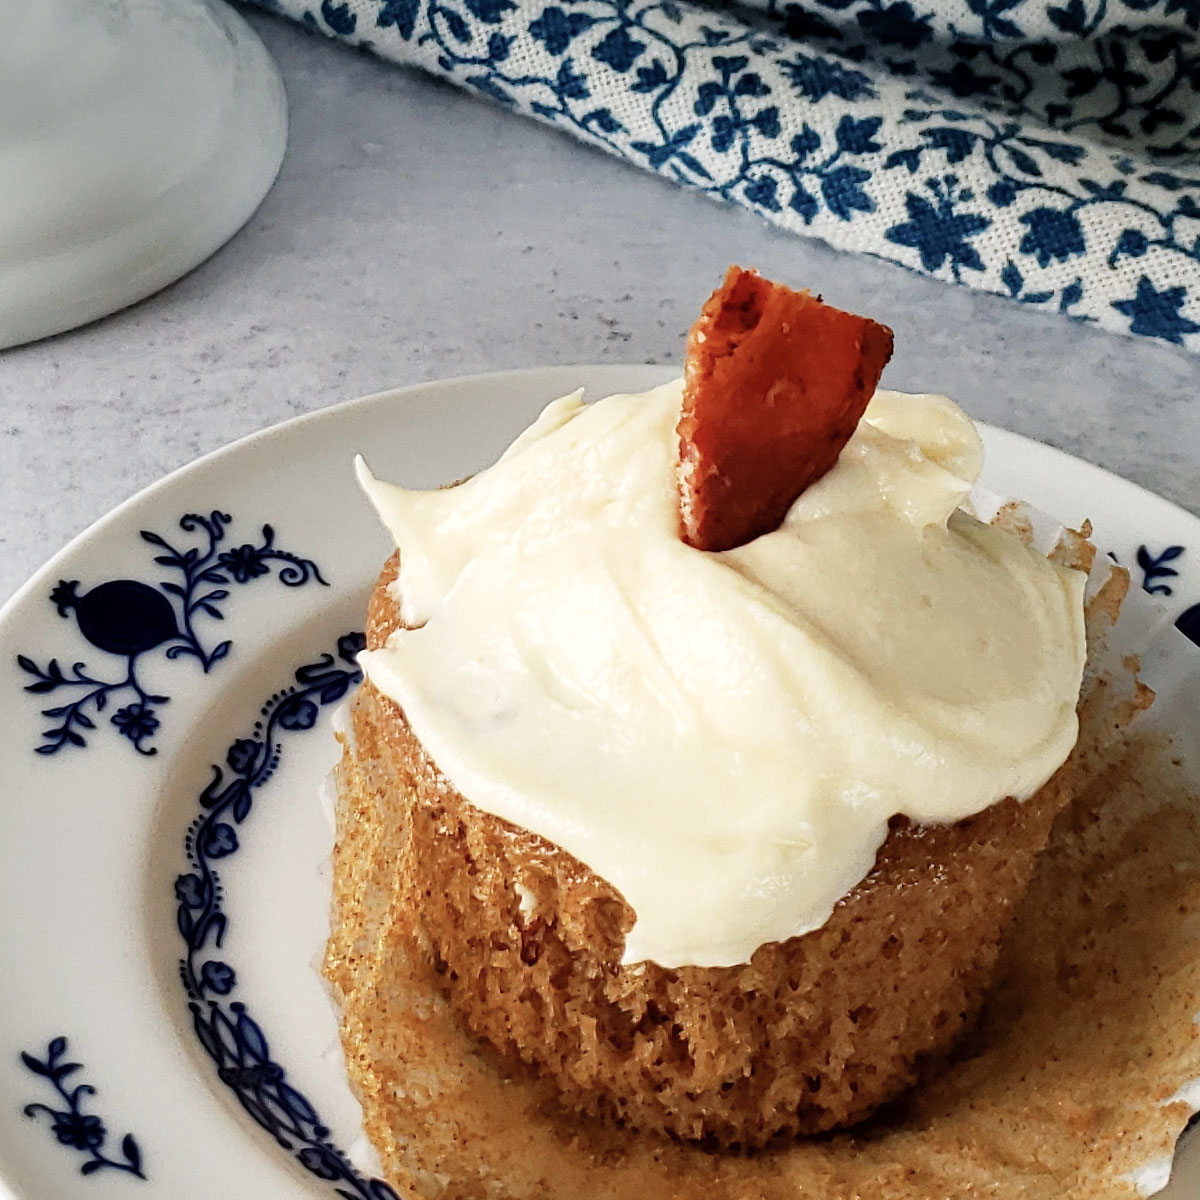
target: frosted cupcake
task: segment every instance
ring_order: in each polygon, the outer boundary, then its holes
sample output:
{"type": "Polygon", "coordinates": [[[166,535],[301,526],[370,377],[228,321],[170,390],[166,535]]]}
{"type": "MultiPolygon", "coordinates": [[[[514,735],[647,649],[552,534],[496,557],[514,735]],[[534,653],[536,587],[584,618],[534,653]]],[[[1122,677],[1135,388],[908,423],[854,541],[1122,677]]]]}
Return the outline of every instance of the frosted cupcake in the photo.
{"type": "MultiPolygon", "coordinates": [[[[498,1071],[531,1070],[569,1113],[720,1146],[751,1146],[859,1123],[944,1057],[975,1018],[993,980],[1004,932],[1084,768],[1077,711],[1086,652],[1083,542],[1070,567],[1040,554],[1010,530],[980,523],[961,507],[981,467],[981,444],[968,418],[947,399],[875,391],[891,338],[878,327],[742,273],[732,274],[691,335],[687,383],[584,405],[578,396],[555,401],[488,472],[437,493],[406,492],[363,475],[364,486],[399,546],[371,597],[365,670],[341,764],[335,919],[326,970],[344,1000],[367,1006],[393,985],[367,941],[387,936],[386,907],[411,904],[424,951],[456,1020],[489,1050],[498,1071]],[[759,416],[730,428],[729,400],[759,416]]],[[[370,1008],[344,1028],[352,1075],[366,1094],[373,1067],[355,1043],[370,1008]]]]}

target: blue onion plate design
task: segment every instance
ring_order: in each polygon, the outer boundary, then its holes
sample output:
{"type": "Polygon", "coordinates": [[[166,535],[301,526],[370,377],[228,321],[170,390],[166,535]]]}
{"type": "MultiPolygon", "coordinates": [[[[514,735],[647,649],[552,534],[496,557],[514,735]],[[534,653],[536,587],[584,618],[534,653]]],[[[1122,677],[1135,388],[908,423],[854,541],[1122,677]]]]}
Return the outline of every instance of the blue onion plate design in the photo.
{"type": "Polygon", "coordinates": [[[1178,570],[1170,564],[1180,559],[1186,551],[1182,545],[1171,545],[1155,555],[1143,544],[1138,547],[1136,561],[1143,574],[1143,590],[1152,595],[1172,596],[1174,585],[1163,581],[1178,577],[1178,570]]]}
{"type": "Polygon", "coordinates": [[[229,745],[224,766],[213,765],[213,777],[199,797],[200,813],[188,827],[184,848],[190,870],[175,879],[178,928],[187,948],[178,968],[198,1041],[216,1066],[219,1079],[231,1090],[247,1113],[310,1173],[335,1185],[334,1191],[345,1200],[399,1200],[386,1182],[359,1175],[344,1152],[329,1140],[329,1130],[308,1100],[287,1082],[285,1070],[272,1056],[267,1039],[242,1002],[230,999],[237,987],[237,971],[218,954],[229,925],[216,863],[239,850],[238,830],[251,813],[255,794],[273,777],[283,750],[282,736],[314,728],[322,708],[339,702],[362,677],[355,658],[366,645],[362,632],[349,632],[337,640],[336,655],[328,652],[294,671],[294,683],[272,694],[262,706],[251,733],[229,745]]]}
{"type": "Polygon", "coordinates": [[[133,1135],[127,1132],[121,1140],[122,1159],[111,1158],[105,1152],[108,1132],[100,1116],[83,1111],[84,1099],[96,1093],[96,1088],[87,1083],[67,1084],[66,1079],[83,1069],[81,1064],[63,1060],[68,1046],[66,1037],[56,1036],[48,1043],[45,1058],[41,1059],[28,1052],[21,1052],[21,1061],[30,1072],[46,1080],[59,1098],[55,1103],[34,1102],[24,1105],[23,1113],[32,1119],[44,1114],[50,1118],[52,1132],[63,1147],[75,1150],[86,1156],[80,1167],[81,1174],[90,1175],[106,1170],[126,1173],[144,1179],[141,1150],[133,1135]]]}
{"type": "Polygon", "coordinates": [[[100,678],[80,660],[65,669],[55,657],[43,667],[24,653],[17,656],[18,666],[34,679],[23,690],[36,696],[65,691],[68,701],[40,711],[52,721],[35,752],[53,756],[68,747],[86,748],[84,732],[97,729],[93,714],[103,713],[117,696],[122,702],[109,719],[110,725],[142,755],[155,755],[157,748],[150,745],[160,728],[159,710],[170,697],[146,692],[135,671],[140,656],[161,650],[168,659],[192,658],[206,674],[228,655],[233,643],[229,638],[208,646],[197,627],[202,618],[221,620],[232,588],[269,575],[278,566],[278,580],[291,589],[313,581],[328,586],[315,563],[276,546],[274,528],[264,523],[260,541],[221,550],[232,516],[214,509],[208,514],[186,513],[177,524],[197,544],[178,546],[154,531],[141,530],[140,538],[158,551],[152,562],[177,575],[154,584],[123,578],[105,581],[81,593],[79,580],[60,580],[49,596],[60,617],[73,616],[80,635],[93,647],[125,661],[123,676],[100,678]]]}
{"type": "MultiPolygon", "coordinates": [[[[1172,598],[1176,584],[1172,582],[1179,574],[1176,564],[1180,563],[1187,550],[1183,545],[1170,545],[1157,553],[1152,552],[1145,543],[1137,547],[1136,562],[1142,573],[1142,588],[1149,594],[1165,598],[1172,598]]],[[[1175,624],[1181,633],[1195,644],[1200,647],[1200,601],[1181,611],[1175,619],[1175,624]]]]}

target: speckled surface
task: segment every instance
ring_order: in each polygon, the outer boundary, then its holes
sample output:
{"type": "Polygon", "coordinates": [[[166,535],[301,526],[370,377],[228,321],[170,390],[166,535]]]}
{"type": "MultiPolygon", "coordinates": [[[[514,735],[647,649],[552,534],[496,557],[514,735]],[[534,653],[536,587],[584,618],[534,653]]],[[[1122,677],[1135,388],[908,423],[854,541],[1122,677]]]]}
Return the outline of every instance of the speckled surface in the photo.
{"type": "Polygon", "coordinates": [[[282,67],[291,103],[291,138],[280,179],[248,226],[215,257],[166,292],[91,327],[0,354],[0,600],[75,533],[132,493],[208,450],[262,427],[357,395],[441,376],[527,365],[598,361],[674,362],[697,307],[732,260],[752,266],[893,325],[898,348],[884,381],[898,389],[947,391],[975,416],[1062,447],[1200,512],[1200,360],[1170,347],[1111,335],[778,233],[746,213],[708,201],[443,85],[356,54],[266,16],[249,15],[282,67]]]}

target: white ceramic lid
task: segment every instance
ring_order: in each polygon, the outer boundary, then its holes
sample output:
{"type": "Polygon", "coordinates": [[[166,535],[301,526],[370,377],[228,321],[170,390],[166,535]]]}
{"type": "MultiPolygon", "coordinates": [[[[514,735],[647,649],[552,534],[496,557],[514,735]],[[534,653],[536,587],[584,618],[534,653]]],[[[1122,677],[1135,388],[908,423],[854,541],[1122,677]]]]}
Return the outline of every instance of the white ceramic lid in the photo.
{"type": "Polygon", "coordinates": [[[239,15],[217,0],[0,0],[5,33],[0,42],[0,292],[0,348],[63,331],[122,308],[168,285],[208,257],[236,232],[256,208],[276,177],[286,141],[286,103],[282,82],[265,48],[239,15]]]}

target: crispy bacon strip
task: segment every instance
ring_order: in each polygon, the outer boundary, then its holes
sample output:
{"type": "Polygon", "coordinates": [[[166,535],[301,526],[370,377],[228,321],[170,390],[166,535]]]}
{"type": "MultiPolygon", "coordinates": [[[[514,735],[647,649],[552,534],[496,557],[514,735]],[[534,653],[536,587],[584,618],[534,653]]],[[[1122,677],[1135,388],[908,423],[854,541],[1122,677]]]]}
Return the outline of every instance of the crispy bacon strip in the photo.
{"type": "Polygon", "coordinates": [[[832,308],[806,292],[797,292],[735,266],[705,305],[688,338],[683,406],[677,429],[680,442],[679,482],[681,535],[688,544],[703,550],[731,549],[777,527],[796,498],[830,469],[853,433],[892,352],[893,331],[870,320],[832,308]]]}

